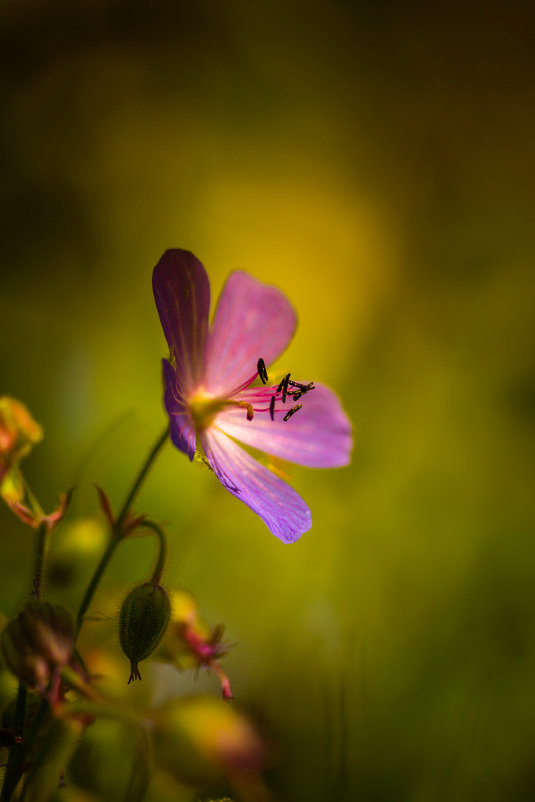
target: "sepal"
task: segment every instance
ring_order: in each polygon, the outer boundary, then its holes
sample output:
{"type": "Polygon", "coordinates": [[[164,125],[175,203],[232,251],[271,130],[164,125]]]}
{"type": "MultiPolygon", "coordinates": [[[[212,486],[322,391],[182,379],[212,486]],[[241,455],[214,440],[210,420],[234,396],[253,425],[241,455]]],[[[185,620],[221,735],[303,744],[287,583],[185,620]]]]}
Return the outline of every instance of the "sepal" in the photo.
{"type": "Polygon", "coordinates": [[[62,520],[70,503],[75,488],[71,488],[67,493],[60,493],[57,508],[47,515],[37,510],[31,509],[20,502],[6,499],[9,507],[23,523],[37,530],[43,523],[49,532],[53,530],[62,520]]]}
{"type": "MultiPolygon", "coordinates": [[[[143,523],[146,517],[145,513],[141,515],[136,515],[129,510],[120,522],[120,530],[116,533],[121,538],[129,535],[143,523]]],[[[118,520],[114,515],[109,498],[104,490],[99,486],[94,484],[97,491],[100,506],[103,514],[107,522],[111,529],[117,530],[118,520]]]]}

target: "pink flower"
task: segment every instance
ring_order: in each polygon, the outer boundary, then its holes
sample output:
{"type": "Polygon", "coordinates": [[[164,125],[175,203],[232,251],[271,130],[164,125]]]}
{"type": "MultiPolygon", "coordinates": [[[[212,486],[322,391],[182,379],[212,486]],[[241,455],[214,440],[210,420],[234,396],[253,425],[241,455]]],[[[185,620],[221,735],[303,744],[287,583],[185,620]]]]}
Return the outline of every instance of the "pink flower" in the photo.
{"type": "Polygon", "coordinates": [[[170,361],[163,359],[164,401],[170,420],[171,441],[192,460],[198,451],[204,456],[224,487],[259,515],[274,535],[286,543],[293,542],[312,526],[310,510],[303,500],[288,484],[239,446],[236,441],[281,459],[316,468],[340,467],[348,464],[352,445],[351,425],[335,394],[325,386],[310,382],[297,382],[289,376],[269,387],[266,368],[287,348],[296,327],[296,313],[282,293],[274,287],[263,284],[246,273],[237,270],[229,276],[221,294],[211,327],[209,323],[210,287],[205,269],[192,253],[176,249],[169,250],[162,256],[153,273],[153,287],[157,309],[171,353],[170,361]]]}

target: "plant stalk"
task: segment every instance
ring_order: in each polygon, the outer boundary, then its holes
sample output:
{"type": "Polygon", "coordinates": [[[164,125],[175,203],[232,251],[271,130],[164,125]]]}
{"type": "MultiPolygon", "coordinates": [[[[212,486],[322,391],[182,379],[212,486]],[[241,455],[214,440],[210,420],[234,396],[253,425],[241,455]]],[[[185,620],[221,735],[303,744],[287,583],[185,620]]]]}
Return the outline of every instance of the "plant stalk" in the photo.
{"type": "Polygon", "coordinates": [[[134,500],[156,459],[168,436],[169,430],[167,426],[165,430],[160,436],[147,456],[113,526],[109,543],[91,580],[78,610],[76,622],[76,635],[78,635],[82,626],[85,615],[100,581],[117,546],[123,537],[122,526],[134,500]]]}

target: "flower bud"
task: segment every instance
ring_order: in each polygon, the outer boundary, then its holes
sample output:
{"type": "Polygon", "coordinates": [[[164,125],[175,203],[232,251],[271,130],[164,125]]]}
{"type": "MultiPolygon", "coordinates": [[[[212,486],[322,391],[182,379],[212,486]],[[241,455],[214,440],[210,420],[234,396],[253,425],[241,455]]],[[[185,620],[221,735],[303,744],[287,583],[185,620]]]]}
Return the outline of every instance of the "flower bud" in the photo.
{"type": "Polygon", "coordinates": [[[131,666],[130,682],[141,677],[139,672],[138,663],[151,655],[159,644],[167,628],[170,617],[170,605],[169,598],[166,592],[161,586],[148,582],[134,588],[128,595],[122,604],[120,615],[119,635],[121,646],[125,655],[129,658],[131,666]]]}
{"type": "Polygon", "coordinates": [[[42,428],[33,418],[25,406],[15,399],[4,396],[0,398],[0,495],[11,501],[19,501],[23,498],[24,492],[21,479],[18,470],[18,465],[22,458],[28,454],[34,444],[40,441],[43,436],[42,428]]]}
{"type": "Polygon", "coordinates": [[[182,591],[172,593],[173,609],[170,626],[160,649],[160,654],[164,659],[172,662],[179,668],[191,666],[211,670],[216,674],[221,684],[223,698],[231,700],[233,695],[229,679],[221,666],[220,658],[226,655],[230,645],[222,641],[224,627],[220,623],[211,631],[201,618],[195,601],[189,593],[182,591]]]}
{"type": "Polygon", "coordinates": [[[39,601],[30,601],[16,618],[9,622],[2,633],[1,642],[2,651],[7,664],[14,674],[31,688],[44,689],[48,681],[51,668],[64,665],[70,660],[74,644],[74,631],[71,617],[68,611],[60,605],[39,601]]]}
{"type": "Polygon", "coordinates": [[[0,454],[4,462],[15,464],[28,454],[34,444],[40,441],[43,436],[42,428],[33,418],[25,406],[15,399],[4,396],[0,398],[0,454]]]}
{"type": "Polygon", "coordinates": [[[46,660],[41,655],[36,655],[28,641],[26,633],[18,617],[10,621],[2,633],[1,640],[2,652],[7,665],[16,676],[31,689],[44,690],[49,679],[49,668],[46,660]]]}
{"type": "Polygon", "coordinates": [[[171,700],[159,711],[154,732],[156,749],[155,755],[160,764],[180,781],[198,785],[220,780],[242,774],[252,774],[262,769],[266,756],[266,747],[250,721],[234,707],[217,698],[199,696],[171,700]]]}

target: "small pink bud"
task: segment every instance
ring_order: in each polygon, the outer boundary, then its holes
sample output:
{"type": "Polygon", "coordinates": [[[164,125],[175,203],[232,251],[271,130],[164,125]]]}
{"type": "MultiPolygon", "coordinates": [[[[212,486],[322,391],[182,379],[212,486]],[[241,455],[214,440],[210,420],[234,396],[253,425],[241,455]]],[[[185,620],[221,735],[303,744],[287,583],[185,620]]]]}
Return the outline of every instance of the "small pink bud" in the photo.
{"type": "Polygon", "coordinates": [[[211,631],[201,618],[196,604],[192,596],[184,592],[174,592],[173,597],[173,612],[170,626],[162,650],[164,657],[171,660],[177,665],[181,665],[183,659],[199,668],[205,668],[213,671],[220,680],[223,699],[228,700],[233,698],[230,682],[228,677],[221,666],[220,658],[226,655],[231,644],[223,642],[224,626],[220,624],[216,625],[211,631]]]}

